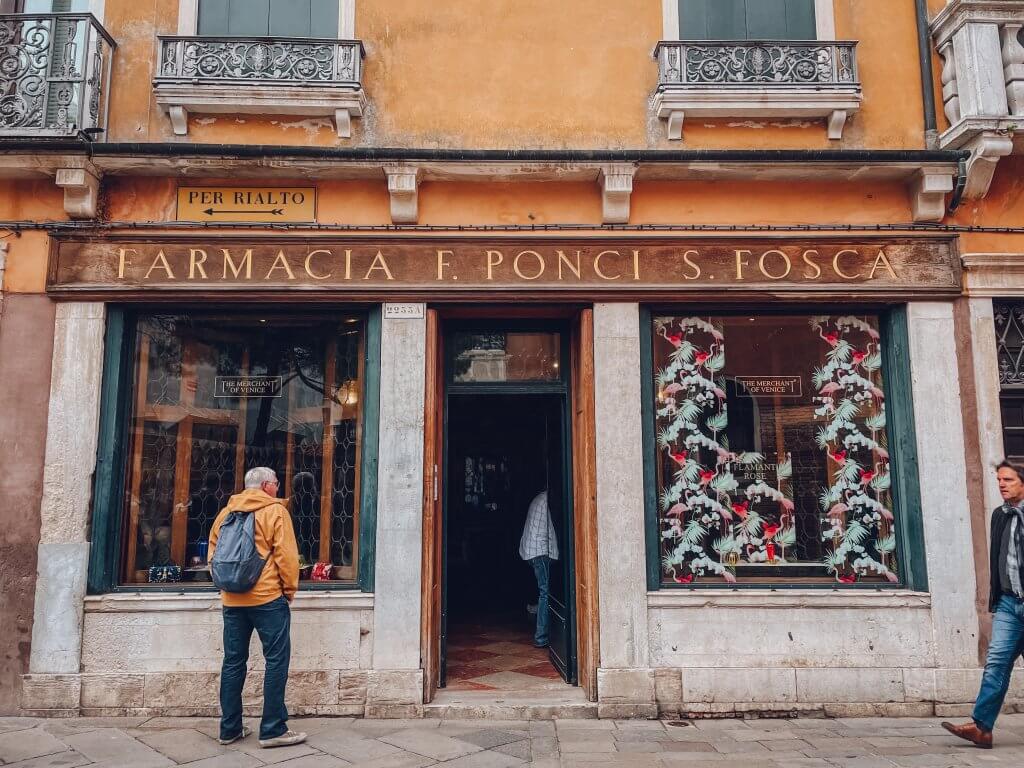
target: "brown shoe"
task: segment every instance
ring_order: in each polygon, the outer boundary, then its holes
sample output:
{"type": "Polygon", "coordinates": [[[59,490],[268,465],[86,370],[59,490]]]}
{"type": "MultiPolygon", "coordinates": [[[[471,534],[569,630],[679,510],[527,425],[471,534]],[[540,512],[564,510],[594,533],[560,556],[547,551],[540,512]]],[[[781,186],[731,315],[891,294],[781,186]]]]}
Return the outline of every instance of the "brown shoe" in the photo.
{"type": "Polygon", "coordinates": [[[972,722],[961,725],[955,725],[949,722],[941,722],[943,728],[955,736],[973,743],[978,747],[984,749],[991,749],[993,745],[992,731],[986,731],[979,727],[976,723],[972,722]]]}

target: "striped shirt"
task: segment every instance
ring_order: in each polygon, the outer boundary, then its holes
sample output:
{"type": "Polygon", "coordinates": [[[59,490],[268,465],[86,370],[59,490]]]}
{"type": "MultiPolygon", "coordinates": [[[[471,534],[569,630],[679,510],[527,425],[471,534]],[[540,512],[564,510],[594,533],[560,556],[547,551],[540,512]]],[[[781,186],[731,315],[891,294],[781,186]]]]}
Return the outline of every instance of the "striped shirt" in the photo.
{"type": "Polygon", "coordinates": [[[530,560],[534,558],[546,555],[553,560],[558,560],[559,554],[556,533],[551,520],[547,500],[547,491],[543,491],[534,498],[530,505],[519,548],[520,557],[524,560],[530,560]]]}

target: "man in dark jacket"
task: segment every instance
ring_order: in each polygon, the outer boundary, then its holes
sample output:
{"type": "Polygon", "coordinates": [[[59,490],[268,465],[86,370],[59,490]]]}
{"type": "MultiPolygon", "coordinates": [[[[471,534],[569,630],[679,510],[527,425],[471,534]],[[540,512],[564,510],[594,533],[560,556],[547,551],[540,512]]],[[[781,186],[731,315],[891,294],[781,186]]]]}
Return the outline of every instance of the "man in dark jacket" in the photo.
{"type": "Polygon", "coordinates": [[[1004,504],[993,511],[990,535],[990,592],[989,609],[994,615],[991,639],[980,689],[972,715],[972,722],[962,725],[942,724],[948,731],[985,749],[992,748],[992,732],[1007,692],[1014,663],[1024,650],[1024,470],[1004,460],[997,468],[997,480],[1004,504]]]}

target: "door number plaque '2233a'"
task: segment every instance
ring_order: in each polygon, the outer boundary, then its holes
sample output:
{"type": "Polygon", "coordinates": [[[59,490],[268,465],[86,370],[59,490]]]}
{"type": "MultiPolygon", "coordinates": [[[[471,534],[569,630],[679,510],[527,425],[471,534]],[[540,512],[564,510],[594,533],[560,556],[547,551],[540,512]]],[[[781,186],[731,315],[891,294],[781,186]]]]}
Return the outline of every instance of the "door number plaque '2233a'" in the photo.
{"type": "Polygon", "coordinates": [[[282,393],[283,381],[282,376],[258,376],[254,377],[234,376],[216,376],[214,396],[220,398],[248,397],[253,398],[273,398],[280,397],[282,393]]]}
{"type": "Polygon", "coordinates": [[[178,188],[177,203],[177,219],[182,221],[289,222],[314,222],[316,218],[316,187],[193,187],[183,186],[178,188]]]}

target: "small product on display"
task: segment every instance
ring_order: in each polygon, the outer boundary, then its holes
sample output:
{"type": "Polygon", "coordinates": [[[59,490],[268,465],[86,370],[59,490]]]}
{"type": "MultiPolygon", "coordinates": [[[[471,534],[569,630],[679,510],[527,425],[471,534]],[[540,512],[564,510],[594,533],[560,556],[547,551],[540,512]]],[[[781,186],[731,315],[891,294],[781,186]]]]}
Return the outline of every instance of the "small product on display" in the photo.
{"type": "Polygon", "coordinates": [[[333,567],[331,563],[327,562],[317,562],[312,568],[311,580],[316,581],[327,581],[331,580],[333,567]]]}
{"type": "Polygon", "coordinates": [[[174,565],[162,565],[160,566],[151,566],[148,570],[148,579],[149,583],[165,583],[180,582],[182,579],[182,570],[180,566],[174,565]]]}

